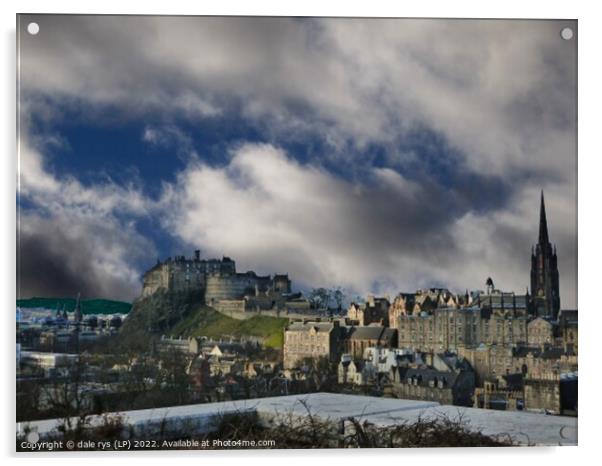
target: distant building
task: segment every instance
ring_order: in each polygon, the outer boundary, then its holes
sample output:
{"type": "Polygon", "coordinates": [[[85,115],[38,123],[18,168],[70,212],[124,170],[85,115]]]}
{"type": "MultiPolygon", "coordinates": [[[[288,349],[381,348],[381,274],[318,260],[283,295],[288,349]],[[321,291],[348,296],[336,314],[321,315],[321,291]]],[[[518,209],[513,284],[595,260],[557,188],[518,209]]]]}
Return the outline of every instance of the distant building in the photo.
{"type": "Polygon", "coordinates": [[[347,317],[351,320],[356,321],[358,326],[366,326],[372,324],[377,324],[388,327],[389,325],[389,311],[390,303],[388,298],[384,297],[376,297],[369,295],[365,303],[360,304],[352,303],[350,305],[347,312],[347,317]]]}
{"type": "Polygon", "coordinates": [[[442,404],[465,406],[471,406],[475,385],[475,378],[473,370],[467,362],[454,356],[448,361],[449,354],[437,354],[434,358],[438,360],[437,366],[433,365],[401,365],[391,369],[392,392],[397,398],[420,400],[437,401],[442,404]]]}
{"type": "Polygon", "coordinates": [[[487,307],[470,307],[466,308],[437,308],[427,312],[423,311],[417,314],[403,314],[399,316],[397,326],[399,333],[399,347],[409,347],[424,351],[441,351],[449,349],[453,350],[463,347],[472,347],[482,344],[503,344],[514,345],[527,342],[527,328],[528,318],[525,311],[512,308],[502,311],[493,311],[487,307]]]}
{"type": "Polygon", "coordinates": [[[361,359],[366,349],[370,347],[395,348],[398,342],[397,335],[397,330],[382,326],[376,325],[356,327],[347,327],[347,333],[345,339],[345,352],[349,354],[356,359],[361,359]]]}
{"type": "Polygon", "coordinates": [[[566,352],[572,352],[576,354],[578,353],[578,310],[562,310],[559,315],[558,324],[559,337],[566,352]]]}
{"type": "Polygon", "coordinates": [[[200,292],[207,304],[226,314],[236,314],[250,311],[273,310],[305,310],[309,308],[309,302],[303,299],[300,293],[294,295],[291,291],[291,281],[287,274],[281,274],[261,276],[252,271],[237,273],[235,261],[228,257],[220,259],[200,259],[200,251],[196,250],[193,258],[177,256],[158,263],[144,274],[142,297],[148,297],[161,290],[168,292],[200,292]]]}
{"type": "Polygon", "coordinates": [[[311,358],[316,359],[321,357],[325,357],[332,362],[338,361],[341,351],[341,344],[345,335],[345,331],[337,319],[332,321],[302,321],[292,322],[285,328],[284,335],[284,346],[283,351],[284,369],[297,368],[304,358],[311,358]]]}
{"type": "Polygon", "coordinates": [[[515,373],[522,373],[525,378],[534,379],[559,380],[563,373],[571,373],[577,371],[577,356],[572,353],[567,353],[561,348],[548,348],[521,346],[515,347],[482,345],[476,348],[461,348],[458,353],[467,359],[476,372],[478,385],[482,385],[487,380],[494,380],[502,376],[515,373]]]}
{"type": "Polygon", "coordinates": [[[221,259],[200,259],[200,251],[196,250],[193,258],[187,258],[184,256],[177,256],[172,259],[171,257],[162,262],[158,261],[156,265],[144,274],[142,296],[144,297],[152,295],[159,290],[163,290],[171,292],[180,292],[201,291],[205,289],[208,276],[214,274],[232,275],[236,273],[234,261],[227,257],[221,259]]]}
{"type": "Polygon", "coordinates": [[[508,374],[496,379],[489,379],[484,382],[482,387],[475,388],[474,399],[474,407],[477,408],[502,410],[511,411],[523,410],[525,406],[524,399],[524,377],[522,373],[516,374],[508,374]]]}
{"type": "Polygon", "coordinates": [[[536,346],[543,347],[552,345],[554,342],[555,329],[556,325],[549,321],[541,317],[537,317],[528,324],[528,346],[536,346]]]}
{"type": "Polygon", "coordinates": [[[176,351],[181,352],[187,354],[199,354],[200,348],[199,341],[195,338],[169,338],[163,335],[156,345],[157,351],[162,352],[176,351]]]}

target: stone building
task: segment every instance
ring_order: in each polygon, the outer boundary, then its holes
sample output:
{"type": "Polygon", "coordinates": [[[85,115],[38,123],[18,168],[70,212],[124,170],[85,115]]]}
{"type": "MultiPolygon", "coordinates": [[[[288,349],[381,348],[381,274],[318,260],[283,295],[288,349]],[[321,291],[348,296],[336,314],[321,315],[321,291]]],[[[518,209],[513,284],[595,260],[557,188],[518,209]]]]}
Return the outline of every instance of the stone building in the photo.
{"type": "Polygon", "coordinates": [[[162,262],[158,261],[156,265],[144,274],[142,295],[143,297],[150,296],[160,289],[172,292],[181,292],[200,291],[205,289],[207,277],[212,274],[219,274],[228,275],[235,274],[235,262],[226,256],[221,259],[200,259],[200,250],[196,250],[193,258],[187,258],[184,256],[171,257],[162,262]]]}
{"type": "Polygon", "coordinates": [[[362,359],[366,349],[370,347],[393,348],[397,347],[397,330],[382,326],[371,325],[360,327],[347,327],[347,332],[345,340],[345,353],[350,354],[354,359],[362,359]]]}
{"type": "Polygon", "coordinates": [[[202,292],[206,303],[222,311],[233,313],[264,309],[283,309],[285,303],[289,303],[292,308],[298,309],[310,307],[307,301],[300,299],[300,294],[295,295],[291,293],[291,281],[287,274],[276,274],[273,278],[269,275],[261,276],[252,271],[241,273],[236,272],[236,266],[234,261],[227,256],[220,259],[201,259],[199,249],[191,259],[183,256],[177,256],[158,263],[143,275],[143,284],[142,297],[147,297],[160,290],[171,292],[202,292]]]}
{"type": "Polygon", "coordinates": [[[468,307],[470,308],[438,308],[431,311],[408,315],[401,315],[398,320],[399,340],[399,347],[409,347],[425,351],[442,351],[447,349],[454,350],[458,348],[477,346],[483,343],[488,345],[501,344],[514,345],[527,342],[527,317],[524,313],[511,310],[493,312],[490,308],[468,307]]]}
{"type": "Polygon", "coordinates": [[[543,412],[554,414],[561,414],[560,380],[525,379],[524,393],[525,409],[530,411],[543,412]]]}
{"type": "Polygon", "coordinates": [[[515,411],[524,409],[524,381],[523,374],[509,374],[496,379],[489,379],[483,382],[482,387],[475,388],[474,397],[474,407],[476,408],[515,411]]]}
{"type": "Polygon", "coordinates": [[[558,328],[560,343],[567,352],[573,352],[576,356],[578,352],[578,310],[562,310],[559,315],[558,324],[558,328]]]}
{"type": "Polygon", "coordinates": [[[443,371],[430,367],[420,367],[414,368],[401,366],[392,369],[392,393],[398,398],[420,400],[437,401],[442,404],[465,406],[471,406],[475,383],[474,374],[469,368],[458,370],[443,371]]]}
{"type": "Polygon", "coordinates": [[[577,415],[577,376],[571,373],[558,377],[543,379],[526,378],[522,373],[503,375],[495,379],[487,379],[481,388],[475,389],[475,403],[473,407],[489,409],[508,410],[512,411],[523,410],[552,414],[577,415]]]}
{"type": "Polygon", "coordinates": [[[187,354],[199,354],[201,347],[198,339],[190,337],[188,338],[169,338],[163,335],[159,341],[155,345],[155,349],[160,352],[178,351],[187,354]]]}
{"type": "Polygon", "coordinates": [[[526,379],[559,379],[563,373],[571,373],[577,371],[577,355],[566,353],[561,348],[546,348],[521,346],[513,348],[501,345],[488,346],[482,345],[476,348],[461,348],[458,353],[467,359],[475,371],[478,385],[482,386],[486,380],[495,380],[502,376],[515,373],[521,373],[526,379]]]}
{"type": "Polygon", "coordinates": [[[351,320],[357,322],[357,325],[362,326],[366,326],[372,324],[376,324],[389,327],[389,311],[390,303],[388,297],[376,297],[369,295],[365,303],[360,304],[352,303],[350,305],[347,312],[347,317],[351,320]]]}
{"type": "Polygon", "coordinates": [[[255,295],[267,290],[270,286],[272,281],[270,276],[259,276],[254,272],[250,271],[245,273],[237,273],[229,274],[215,273],[210,275],[206,278],[205,301],[207,304],[212,305],[221,300],[231,300],[240,299],[247,295],[255,295]]]}
{"type": "Polygon", "coordinates": [[[283,352],[284,368],[289,369],[297,367],[304,358],[311,358],[316,359],[321,357],[325,357],[332,362],[338,361],[342,350],[342,342],[345,336],[345,330],[336,319],[332,321],[300,321],[292,322],[284,329],[284,343],[283,352]]]}
{"type": "Polygon", "coordinates": [[[389,326],[392,328],[398,328],[400,317],[410,315],[419,315],[423,313],[430,313],[439,308],[456,309],[473,305],[473,296],[468,294],[468,292],[464,295],[459,295],[452,293],[447,288],[430,288],[417,290],[415,293],[401,293],[396,296],[389,308],[389,326]]]}
{"type": "Polygon", "coordinates": [[[528,323],[528,345],[539,347],[549,346],[554,343],[555,333],[555,325],[550,321],[540,317],[537,317],[528,323]]]}
{"type": "Polygon", "coordinates": [[[399,293],[395,298],[389,309],[389,327],[391,328],[398,329],[400,317],[408,314],[409,310],[413,308],[414,296],[416,295],[409,293],[399,293]]]}
{"type": "Polygon", "coordinates": [[[338,384],[347,384],[363,386],[374,383],[378,376],[377,368],[371,361],[359,360],[354,360],[349,354],[343,354],[338,367],[338,384]]]}

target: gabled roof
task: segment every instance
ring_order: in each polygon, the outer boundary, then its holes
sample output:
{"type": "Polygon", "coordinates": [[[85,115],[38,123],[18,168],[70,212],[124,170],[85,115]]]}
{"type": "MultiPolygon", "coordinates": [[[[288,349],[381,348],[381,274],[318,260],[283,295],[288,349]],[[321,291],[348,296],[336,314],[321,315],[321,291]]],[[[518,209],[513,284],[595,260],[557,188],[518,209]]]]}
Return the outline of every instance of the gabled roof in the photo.
{"type": "Polygon", "coordinates": [[[520,347],[513,348],[512,353],[514,357],[525,357],[530,353],[532,353],[534,357],[538,357],[541,353],[541,349],[539,347],[535,347],[519,346],[520,347]]]}
{"type": "Polygon", "coordinates": [[[315,332],[330,332],[334,327],[333,323],[329,322],[309,322],[305,323],[301,322],[292,322],[287,328],[287,330],[292,331],[305,331],[309,332],[313,328],[315,332]]]}
{"type": "Polygon", "coordinates": [[[401,380],[403,383],[407,383],[407,379],[412,378],[418,380],[418,385],[423,386],[428,386],[430,381],[439,381],[444,380],[446,389],[452,387],[455,383],[458,376],[457,372],[438,371],[438,370],[430,368],[407,368],[404,372],[400,371],[401,380]]]}
{"type": "Polygon", "coordinates": [[[379,326],[364,326],[360,327],[351,327],[349,330],[351,340],[377,340],[382,341],[389,340],[393,338],[395,334],[395,330],[387,327],[379,326]]]}

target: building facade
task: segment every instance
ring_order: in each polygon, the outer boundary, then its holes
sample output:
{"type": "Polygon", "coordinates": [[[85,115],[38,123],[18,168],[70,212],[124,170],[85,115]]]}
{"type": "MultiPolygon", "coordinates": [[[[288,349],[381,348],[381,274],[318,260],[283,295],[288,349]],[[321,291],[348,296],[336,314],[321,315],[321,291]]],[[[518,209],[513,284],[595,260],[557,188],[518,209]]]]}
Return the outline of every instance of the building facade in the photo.
{"type": "Polygon", "coordinates": [[[500,311],[493,311],[489,308],[470,307],[466,308],[438,308],[431,311],[412,315],[401,315],[398,320],[399,342],[399,347],[408,347],[426,351],[456,350],[457,348],[477,346],[481,344],[494,345],[515,345],[527,342],[527,328],[528,318],[525,312],[512,310],[500,311]]]}
{"type": "Polygon", "coordinates": [[[290,369],[298,367],[305,358],[317,359],[323,357],[327,358],[331,362],[338,361],[340,357],[345,330],[337,320],[324,322],[320,321],[303,321],[291,322],[284,331],[283,363],[285,369],[290,369]]]}

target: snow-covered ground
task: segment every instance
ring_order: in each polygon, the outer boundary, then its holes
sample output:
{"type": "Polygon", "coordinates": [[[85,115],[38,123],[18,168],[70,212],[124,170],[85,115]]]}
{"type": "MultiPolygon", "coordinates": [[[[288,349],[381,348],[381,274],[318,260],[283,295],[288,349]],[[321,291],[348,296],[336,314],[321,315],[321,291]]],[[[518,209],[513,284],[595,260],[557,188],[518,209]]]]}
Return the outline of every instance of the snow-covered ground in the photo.
{"type": "MultiPolygon", "coordinates": [[[[487,435],[508,435],[515,441],[523,445],[577,445],[577,417],[554,416],[518,411],[500,411],[452,406],[443,406],[436,402],[420,401],[326,393],[307,394],[162,408],[122,412],[123,422],[141,431],[155,427],[169,425],[176,427],[186,425],[188,430],[194,427],[195,432],[202,432],[207,430],[214,415],[236,412],[255,411],[265,420],[275,416],[307,416],[308,410],[321,418],[341,422],[346,418],[352,417],[378,425],[385,426],[403,422],[414,422],[418,420],[442,415],[454,419],[460,416],[473,428],[487,435]]],[[[61,421],[56,419],[34,422],[29,424],[43,439],[55,430],[61,421]]],[[[102,422],[102,418],[98,416],[92,419],[92,425],[102,422]]],[[[18,431],[25,426],[18,424],[18,431]]]]}

